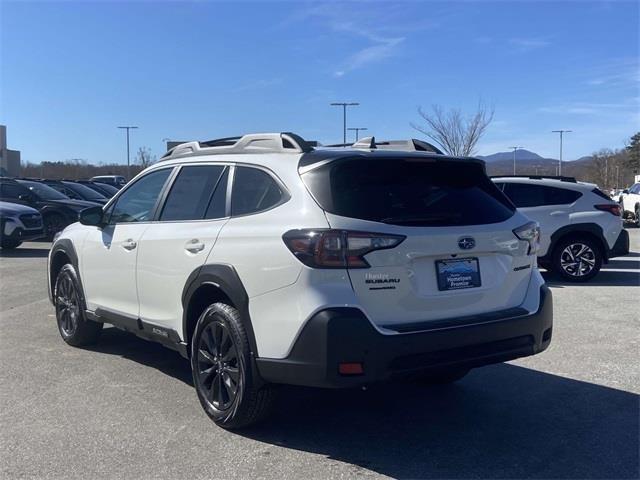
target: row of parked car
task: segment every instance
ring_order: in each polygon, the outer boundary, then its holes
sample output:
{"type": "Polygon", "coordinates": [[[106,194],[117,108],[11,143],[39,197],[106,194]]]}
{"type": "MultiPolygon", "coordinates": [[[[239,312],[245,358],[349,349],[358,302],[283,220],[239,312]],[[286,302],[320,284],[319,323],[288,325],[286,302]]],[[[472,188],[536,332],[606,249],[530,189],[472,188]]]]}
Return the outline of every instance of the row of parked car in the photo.
{"type": "Polygon", "coordinates": [[[44,237],[50,239],[69,224],[77,221],[79,212],[86,208],[98,205],[104,205],[126,182],[123,176],[99,176],[80,181],[24,178],[0,178],[0,246],[4,249],[17,248],[22,242],[44,237]]]}

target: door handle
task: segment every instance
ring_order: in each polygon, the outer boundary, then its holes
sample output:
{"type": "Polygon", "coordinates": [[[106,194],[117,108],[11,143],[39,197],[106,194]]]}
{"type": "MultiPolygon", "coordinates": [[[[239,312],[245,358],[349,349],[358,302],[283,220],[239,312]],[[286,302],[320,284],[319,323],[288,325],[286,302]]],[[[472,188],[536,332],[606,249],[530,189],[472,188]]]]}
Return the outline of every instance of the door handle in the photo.
{"type": "Polygon", "coordinates": [[[191,253],[198,253],[205,249],[205,244],[201,242],[197,239],[191,239],[185,246],[185,250],[186,250],[191,253]]]}
{"type": "Polygon", "coordinates": [[[128,239],[123,242],[122,243],[122,247],[125,249],[130,251],[131,250],[135,249],[137,247],[137,243],[132,239],[128,239]]]}

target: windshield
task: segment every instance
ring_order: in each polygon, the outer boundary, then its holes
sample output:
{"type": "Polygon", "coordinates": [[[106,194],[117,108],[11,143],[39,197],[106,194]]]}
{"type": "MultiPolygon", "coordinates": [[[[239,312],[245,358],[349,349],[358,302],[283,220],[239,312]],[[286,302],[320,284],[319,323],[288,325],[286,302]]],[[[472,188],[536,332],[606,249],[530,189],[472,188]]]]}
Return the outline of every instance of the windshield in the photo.
{"type": "Polygon", "coordinates": [[[342,216],[397,225],[412,226],[456,226],[485,224],[501,222],[511,217],[515,210],[509,201],[487,177],[481,163],[438,160],[423,161],[415,158],[377,158],[347,157],[321,166],[302,175],[303,181],[321,207],[331,213],[342,216]]]}
{"type": "Polygon", "coordinates": [[[81,184],[70,182],[62,182],[66,187],[75,192],[80,196],[85,199],[90,200],[94,199],[97,200],[104,200],[107,198],[100,193],[92,189],[81,184]]]}
{"type": "Polygon", "coordinates": [[[17,180],[18,182],[26,187],[35,194],[42,199],[47,200],[69,200],[69,197],[44,184],[38,182],[21,180],[17,180]]]}

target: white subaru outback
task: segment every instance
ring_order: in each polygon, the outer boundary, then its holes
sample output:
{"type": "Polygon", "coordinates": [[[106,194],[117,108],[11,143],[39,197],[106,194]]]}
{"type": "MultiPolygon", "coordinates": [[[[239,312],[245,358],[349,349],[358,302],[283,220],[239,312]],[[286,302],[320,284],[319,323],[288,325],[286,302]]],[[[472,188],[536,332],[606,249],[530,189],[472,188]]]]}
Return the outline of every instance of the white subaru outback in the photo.
{"type": "Polygon", "coordinates": [[[55,307],[59,332],[68,344],[78,346],[97,341],[104,322],[175,349],[190,360],[196,392],[205,411],[219,426],[236,429],[261,419],[273,402],[277,383],[322,387],[354,387],[409,375],[439,382],[455,381],[472,368],[538,353],[548,348],[552,333],[552,297],[536,267],[539,227],[521,214],[486,175],[483,161],[442,155],[418,141],[407,141],[407,148],[390,150],[370,139],[352,148],[315,149],[295,134],[262,134],[179,145],[125,186],[107,205],[82,211],[79,222],[66,228],[52,246],[48,264],[49,294],[55,307]]]}

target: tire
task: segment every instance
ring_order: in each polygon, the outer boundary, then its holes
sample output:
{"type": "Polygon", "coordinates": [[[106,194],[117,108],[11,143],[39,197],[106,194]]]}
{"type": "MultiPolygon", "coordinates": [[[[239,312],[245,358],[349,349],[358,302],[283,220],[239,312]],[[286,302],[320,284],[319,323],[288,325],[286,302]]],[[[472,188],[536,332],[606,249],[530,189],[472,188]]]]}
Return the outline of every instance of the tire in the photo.
{"type": "Polygon", "coordinates": [[[585,282],[593,278],[599,272],[603,262],[603,254],[601,245],[596,241],[588,237],[572,236],[560,240],[554,249],[552,260],[552,269],[555,274],[565,280],[575,282],[585,282]]]}
{"type": "Polygon", "coordinates": [[[259,386],[257,373],[251,357],[247,334],[242,324],[240,313],[232,306],[222,303],[216,303],[209,306],[198,319],[191,343],[191,365],[194,385],[200,402],[207,415],[219,426],[226,429],[236,429],[252,425],[264,419],[270,411],[275,399],[275,391],[272,385],[259,386]]]}
{"type": "Polygon", "coordinates": [[[431,385],[444,385],[453,383],[462,379],[469,373],[470,369],[459,368],[457,369],[451,369],[427,374],[419,376],[419,381],[426,384],[431,385]]]}
{"type": "Polygon", "coordinates": [[[638,228],[640,228],[640,206],[636,206],[635,209],[634,221],[634,225],[638,228]]]}
{"type": "Polygon", "coordinates": [[[0,241],[0,247],[5,250],[15,249],[15,248],[19,247],[22,243],[21,241],[17,240],[12,240],[4,239],[0,241]]]}
{"type": "Polygon", "coordinates": [[[86,319],[84,301],[82,295],[79,281],[74,266],[66,263],[61,269],[55,282],[54,297],[58,329],[63,339],[67,344],[78,347],[96,343],[102,330],[103,324],[86,319]]]}
{"type": "Polygon", "coordinates": [[[55,234],[64,229],[68,225],[60,214],[52,213],[45,216],[43,220],[44,226],[45,235],[48,240],[52,240],[55,234]]]}

